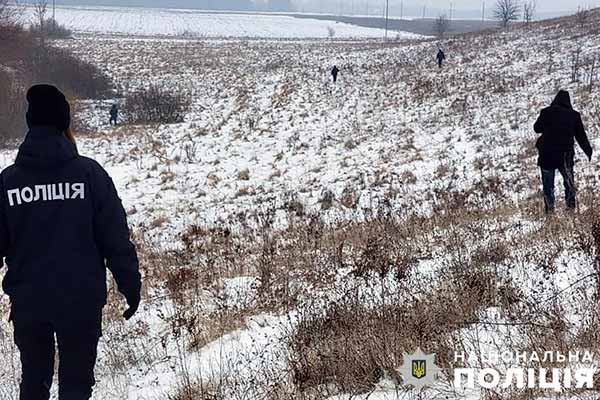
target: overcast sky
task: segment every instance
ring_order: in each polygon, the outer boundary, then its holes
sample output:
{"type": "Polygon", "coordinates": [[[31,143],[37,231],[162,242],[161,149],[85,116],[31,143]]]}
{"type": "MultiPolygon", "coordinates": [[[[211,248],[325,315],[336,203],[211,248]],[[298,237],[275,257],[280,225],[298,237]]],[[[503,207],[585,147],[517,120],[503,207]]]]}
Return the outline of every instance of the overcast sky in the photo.
{"type": "MultiPolygon", "coordinates": [[[[436,17],[442,14],[449,15],[452,7],[452,16],[456,18],[481,18],[483,5],[485,1],[486,18],[490,17],[496,0],[389,0],[391,17],[397,17],[401,15],[408,17],[436,17]]],[[[291,0],[297,11],[331,13],[347,15],[382,15],[387,0],[291,0]]],[[[186,0],[57,0],[57,3],[68,4],[86,4],[158,7],[175,7],[196,8],[196,4],[206,3],[206,1],[186,0]]],[[[537,0],[537,17],[542,18],[575,12],[579,6],[600,7],[600,0],[537,0]]],[[[251,0],[256,3],[263,4],[273,0],[251,0]]],[[[517,0],[522,3],[529,0],[517,0]]]]}
{"type": "MultiPolygon", "coordinates": [[[[402,11],[404,16],[421,16],[424,10],[428,17],[436,16],[442,13],[448,14],[452,6],[454,16],[474,18],[481,17],[484,1],[485,1],[486,16],[489,17],[497,0],[389,0],[390,4],[390,14],[397,17],[402,11]]],[[[296,4],[308,11],[313,11],[317,8],[325,12],[334,11],[341,14],[365,14],[367,9],[370,14],[380,13],[384,6],[386,0],[294,0],[296,4]]],[[[537,10],[539,18],[575,12],[579,6],[600,6],[600,0],[537,0],[537,10]]],[[[522,3],[527,0],[518,0],[522,3]]]]}
{"type": "MultiPolygon", "coordinates": [[[[540,13],[551,12],[565,12],[577,9],[578,5],[600,6],[600,0],[582,0],[578,1],[568,0],[537,0],[537,7],[540,13]]],[[[409,8],[414,7],[422,8],[424,6],[431,8],[441,9],[450,8],[451,0],[404,0],[404,5],[409,8]]],[[[482,4],[484,0],[452,0],[454,9],[473,10],[478,10],[482,9],[482,4]]],[[[320,2],[329,5],[334,4],[339,6],[339,3],[343,1],[345,8],[351,7],[351,3],[361,4],[366,2],[366,0],[320,0],[320,2]]],[[[377,7],[378,3],[385,2],[381,0],[369,0],[373,7],[377,7]]],[[[399,6],[401,0],[390,0],[390,5],[399,6]]],[[[496,0],[485,0],[490,9],[496,0]]],[[[315,3],[315,0],[297,0],[297,2],[315,3]]]]}
{"type": "MultiPolygon", "coordinates": [[[[581,3],[589,3],[589,5],[600,4],[600,1],[588,0],[581,1],[565,0],[537,0],[537,6],[540,12],[570,11],[574,8],[577,8],[577,5],[581,3]]],[[[462,8],[467,9],[476,8],[480,8],[483,0],[454,0],[453,2],[456,8],[462,8]]],[[[427,2],[432,6],[441,7],[449,6],[450,0],[431,0],[427,2]]],[[[496,0],[487,0],[487,2],[490,6],[494,4],[496,0]]],[[[420,3],[414,1],[406,0],[410,3],[420,3]]]]}

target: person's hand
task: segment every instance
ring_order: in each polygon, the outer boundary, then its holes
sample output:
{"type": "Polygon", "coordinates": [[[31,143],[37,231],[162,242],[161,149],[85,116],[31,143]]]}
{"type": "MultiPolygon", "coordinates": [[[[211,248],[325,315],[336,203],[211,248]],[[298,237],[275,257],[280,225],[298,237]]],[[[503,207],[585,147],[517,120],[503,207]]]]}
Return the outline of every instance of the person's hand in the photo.
{"type": "Polygon", "coordinates": [[[140,301],[141,301],[139,293],[135,294],[126,296],[126,298],[129,308],[123,313],[123,317],[127,320],[130,320],[137,311],[139,307],[140,301]]]}

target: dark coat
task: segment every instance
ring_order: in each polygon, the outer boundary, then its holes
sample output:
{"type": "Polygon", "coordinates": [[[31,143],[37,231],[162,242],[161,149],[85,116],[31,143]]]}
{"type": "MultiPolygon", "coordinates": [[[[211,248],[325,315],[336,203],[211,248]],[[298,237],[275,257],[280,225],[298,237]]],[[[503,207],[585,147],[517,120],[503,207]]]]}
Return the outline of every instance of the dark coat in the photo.
{"type": "Polygon", "coordinates": [[[117,118],[118,114],[119,111],[117,106],[115,105],[114,104],[111,108],[110,112],[110,116],[114,118],[117,118]]]}
{"type": "Polygon", "coordinates": [[[535,132],[541,134],[540,138],[537,141],[536,146],[539,152],[538,165],[544,169],[556,169],[565,165],[566,157],[573,157],[574,153],[574,144],[576,140],[579,145],[587,156],[591,158],[593,151],[586,134],[581,115],[573,109],[569,93],[565,91],[560,91],[550,107],[543,109],[539,117],[534,126],[535,132]]]}
{"type": "Polygon", "coordinates": [[[331,72],[331,73],[334,77],[337,76],[340,70],[335,66],[334,66],[331,72]]]}
{"type": "Polygon", "coordinates": [[[107,297],[106,268],[111,271],[121,292],[129,299],[139,296],[141,282],[136,251],[130,239],[125,213],[112,180],[102,167],[93,160],[78,155],[76,146],[55,128],[36,127],[31,129],[19,150],[15,164],[5,169],[0,175],[0,256],[4,258],[8,269],[2,287],[11,299],[13,313],[33,317],[47,317],[60,318],[61,314],[84,313],[104,305],[107,297]]]}
{"type": "Polygon", "coordinates": [[[445,60],[446,58],[445,53],[440,49],[436,57],[439,63],[445,60]]]}

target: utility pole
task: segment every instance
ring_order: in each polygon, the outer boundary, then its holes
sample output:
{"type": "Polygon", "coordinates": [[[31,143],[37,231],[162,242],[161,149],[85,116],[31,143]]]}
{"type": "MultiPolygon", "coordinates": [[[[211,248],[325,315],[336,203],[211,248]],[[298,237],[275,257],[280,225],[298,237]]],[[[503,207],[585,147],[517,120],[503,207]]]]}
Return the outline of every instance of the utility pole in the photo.
{"type": "Polygon", "coordinates": [[[422,18],[424,21],[426,14],[426,5],[423,6],[423,11],[422,18]]]}
{"type": "Polygon", "coordinates": [[[387,42],[388,34],[388,27],[389,9],[389,0],[386,0],[385,20],[385,39],[387,42]]]}
{"type": "Polygon", "coordinates": [[[485,11],[486,7],[485,0],[483,0],[482,13],[482,22],[485,22],[485,11]]]}
{"type": "Polygon", "coordinates": [[[56,17],[55,0],[53,0],[52,4],[53,6],[53,18],[52,16],[53,22],[53,27],[55,31],[56,29],[56,17]]]}
{"type": "Polygon", "coordinates": [[[400,18],[402,21],[403,17],[403,0],[401,0],[400,9],[400,18]]]}

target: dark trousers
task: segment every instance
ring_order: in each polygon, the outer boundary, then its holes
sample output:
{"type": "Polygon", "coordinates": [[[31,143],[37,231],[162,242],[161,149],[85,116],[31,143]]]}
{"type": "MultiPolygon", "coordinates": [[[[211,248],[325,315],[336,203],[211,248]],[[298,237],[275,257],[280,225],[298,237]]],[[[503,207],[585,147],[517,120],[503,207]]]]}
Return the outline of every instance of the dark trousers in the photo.
{"type": "Polygon", "coordinates": [[[117,125],[118,123],[118,121],[117,116],[111,116],[109,121],[110,125],[117,125]]]}
{"type": "MultiPolygon", "coordinates": [[[[572,157],[566,157],[564,165],[558,169],[563,178],[565,195],[567,209],[572,210],[576,208],[576,191],[574,177],[574,163],[572,157]]],[[[542,169],[541,171],[543,188],[545,208],[546,215],[555,211],[555,181],[556,169],[542,169]]]]}
{"type": "Polygon", "coordinates": [[[333,83],[335,84],[337,81],[337,74],[334,74],[332,75],[333,79],[333,83]]]}
{"type": "Polygon", "coordinates": [[[54,372],[55,354],[55,343],[58,343],[59,369],[59,400],[88,400],[92,394],[92,389],[95,384],[94,369],[96,361],[98,341],[101,336],[101,310],[97,310],[94,314],[68,321],[62,322],[24,319],[13,313],[14,334],[15,342],[19,350],[22,367],[22,373],[19,400],[49,400],[54,372]]]}

